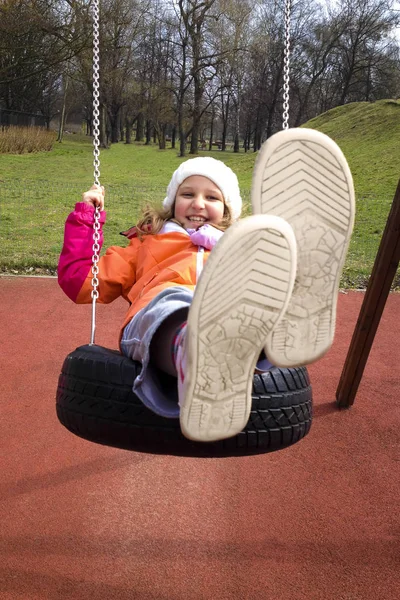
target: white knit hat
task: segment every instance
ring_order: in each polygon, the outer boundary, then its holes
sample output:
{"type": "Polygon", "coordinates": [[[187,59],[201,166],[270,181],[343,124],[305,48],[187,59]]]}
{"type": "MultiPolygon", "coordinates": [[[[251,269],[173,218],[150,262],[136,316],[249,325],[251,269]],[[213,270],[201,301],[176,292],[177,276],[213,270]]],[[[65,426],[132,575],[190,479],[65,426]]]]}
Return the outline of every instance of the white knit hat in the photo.
{"type": "Polygon", "coordinates": [[[241,213],[242,207],[242,201],[237,177],[233,171],[224,163],[211,157],[196,157],[183,162],[176,170],[173,174],[167,189],[167,195],[163,202],[163,207],[168,208],[172,207],[175,200],[178,189],[184,180],[193,175],[198,175],[206,177],[215,183],[222,192],[225,202],[230,208],[233,220],[238,219],[241,213]]]}

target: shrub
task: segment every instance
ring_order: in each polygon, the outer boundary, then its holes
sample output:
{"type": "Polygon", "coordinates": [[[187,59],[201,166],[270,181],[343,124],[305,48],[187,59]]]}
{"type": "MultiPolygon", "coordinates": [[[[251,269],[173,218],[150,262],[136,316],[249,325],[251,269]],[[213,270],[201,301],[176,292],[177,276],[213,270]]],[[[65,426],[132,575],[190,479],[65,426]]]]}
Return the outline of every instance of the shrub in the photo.
{"type": "Polygon", "coordinates": [[[23,127],[9,126],[0,129],[0,153],[20,154],[44,151],[52,150],[52,146],[56,138],[55,132],[39,127],[23,127]]]}

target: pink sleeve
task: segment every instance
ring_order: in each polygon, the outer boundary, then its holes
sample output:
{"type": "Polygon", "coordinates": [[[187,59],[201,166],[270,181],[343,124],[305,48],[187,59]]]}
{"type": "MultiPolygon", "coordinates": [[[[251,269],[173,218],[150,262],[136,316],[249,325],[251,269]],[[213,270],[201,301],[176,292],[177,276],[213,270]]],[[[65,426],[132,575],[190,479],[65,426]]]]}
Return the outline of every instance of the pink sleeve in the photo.
{"type": "MultiPolygon", "coordinates": [[[[92,248],[93,242],[94,207],[82,202],[75,204],[75,210],[69,214],[65,224],[64,238],[64,242],[58,265],[58,283],[65,293],[71,300],[75,301],[84,282],[91,268],[93,252],[92,248]]],[[[101,226],[105,223],[106,215],[105,210],[100,213],[100,220],[101,226]]],[[[103,242],[103,233],[101,227],[99,243],[101,249],[103,242]]]]}

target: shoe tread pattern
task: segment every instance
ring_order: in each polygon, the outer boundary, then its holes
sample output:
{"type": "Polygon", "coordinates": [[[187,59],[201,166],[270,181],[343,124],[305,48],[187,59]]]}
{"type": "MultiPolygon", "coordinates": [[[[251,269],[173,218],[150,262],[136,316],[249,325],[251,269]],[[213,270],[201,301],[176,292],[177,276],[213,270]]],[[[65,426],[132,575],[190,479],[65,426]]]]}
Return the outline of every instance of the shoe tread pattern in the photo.
{"type": "MultiPolygon", "coordinates": [[[[256,362],[265,342],[288,299],[290,282],[291,254],[287,239],[276,230],[258,230],[240,241],[240,249],[223,254],[215,261],[212,275],[202,289],[195,292],[203,294],[198,302],[196,361],[191,369],[195,381],[192,402],[183,419],[186,434],[206,437],[212,440],[237,434],[248,421],[251,403],[250,397],[252,380],[256,362]]],[[[191,335],[191,325],[189,312],[188,335],[191,335]]]]}
{"type": "Polygon", "coordinates": [[[292,297],[285,316],[274,331],[266,348],[271,361],[282,366],[300,365],[315,360],[324,354],[332,342],[335,328],[337,291],[354,219],[354,209],[350,200],[353,193],[351,180],[340,156],[324,143],[312,141],[305,136],[301,139],[301,129],[297,137],[279,146],[266,158],[261,154],[259,158],[263,172],[260,183],[260,207],[253,198],[253,209],[258,212],[280,216],[290,223],[295,233],[298,249],[298,268],[292,297]]]}

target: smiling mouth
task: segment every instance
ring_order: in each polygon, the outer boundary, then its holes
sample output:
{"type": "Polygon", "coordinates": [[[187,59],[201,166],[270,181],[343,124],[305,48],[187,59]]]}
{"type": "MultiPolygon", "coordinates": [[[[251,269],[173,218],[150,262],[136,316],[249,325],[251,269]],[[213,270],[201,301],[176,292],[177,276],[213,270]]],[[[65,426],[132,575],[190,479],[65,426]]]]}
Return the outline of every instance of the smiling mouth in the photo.
{"type": "Polygon", "coordinates": [[[193,216],[191,217],[187,217],[189,221],[194,222],[204,223],[207,220],[203,217],[197,217],[193,216]]]}

